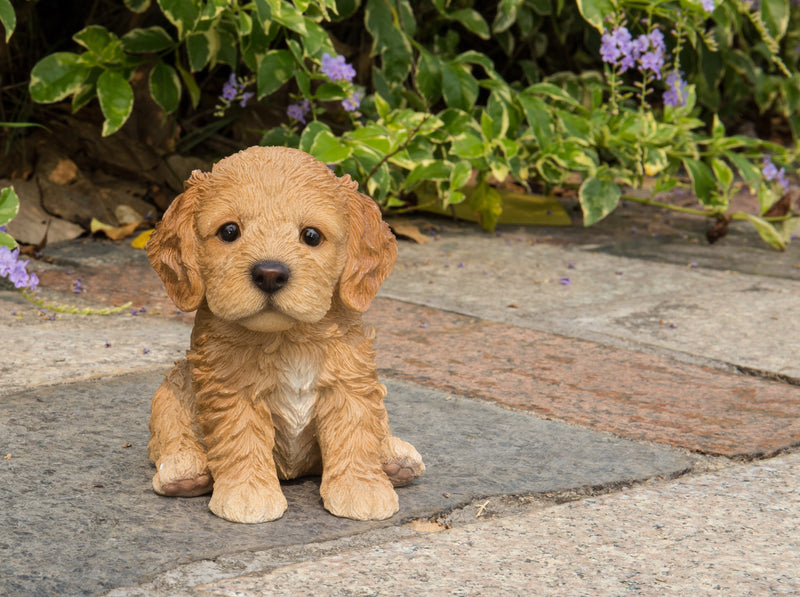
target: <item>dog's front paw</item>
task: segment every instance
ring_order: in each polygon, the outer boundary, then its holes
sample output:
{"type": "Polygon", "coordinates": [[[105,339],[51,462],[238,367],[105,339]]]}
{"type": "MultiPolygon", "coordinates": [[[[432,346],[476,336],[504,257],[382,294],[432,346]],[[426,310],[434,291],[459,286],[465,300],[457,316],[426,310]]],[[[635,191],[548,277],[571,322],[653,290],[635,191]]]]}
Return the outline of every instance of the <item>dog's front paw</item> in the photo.
{"type": "Polygon", "coordinates": [[[276,479],[274,485],[252,482],[246,482],[235,485],[215,485],[209,507],[213,513],[220,517],[233,522],[248,523],[261,523],[279,519],[287,509],[287,502],[276,479]]]}
{"type": "Polygon", "coordinates": [[[206,456],[202,453],[191,451],[181,451],[159,459],[156,465],[157,471],[153,478],[153,487],[158,495],[192,497],[202,495],[211,491],[213,484],[212,477],[208,470],[206,456]]]}
{"type": "Polygon", "coordinates": [[[325,481],[320,489],[325,509],[337,516],[358,520],[381,520],[389,518],[397,512],[399,508],[398,497],[388,479],[383,475],[367,480],[350,475],[345,475],[325,481]]]}

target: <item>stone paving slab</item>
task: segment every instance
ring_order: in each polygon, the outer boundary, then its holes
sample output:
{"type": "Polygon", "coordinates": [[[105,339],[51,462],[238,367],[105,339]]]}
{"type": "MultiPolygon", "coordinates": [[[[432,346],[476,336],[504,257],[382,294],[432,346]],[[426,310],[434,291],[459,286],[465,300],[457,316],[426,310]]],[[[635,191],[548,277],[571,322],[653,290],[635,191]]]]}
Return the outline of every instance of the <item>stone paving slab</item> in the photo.
{"type": "Polygon", "coordinates": [[[542,416],[560,419],[638,439],[666,443],[694,451],[731,457],[764,457],[800,443],[800,387],[680,362],[666,357],[616,348],[392,300],[380,298],[374,301],[366,319],[377,328],[376,345],[379,366],[394,376],[449,392],[495,401],[515,408],[530,409],[542,416]]]}
{"type": "Polygon", "coordinates": [[[800,512],[800,455],[794,454],[772,460],[631,490],[419,537],[408,538],[391,544],[359,549],[272,569],[269,561],[262,561],[263,572],[202,584],[191,593],[198,596],[233,597],[344,595],[460,595],[465,596],[500,595],[796,595],[800,590],[800,539],[795,528],[800,512]]]}
{"type": "Polygon", "coordinates": [[[146,457],[148,405],[162,375],[154,372],[45,387],[0,397],[0,491],[0,595],[95,595],[119,586],[136,583],[182,563],[226,554],[323,541],[396,525],[413,518],[428,517],[468,503],[481,496],[557,492],[576,488],[616,486],[651,477],[675,477],[692,467],[692,460],[680,451],[619,438],[466,399],[390,380],[387,404],[394,433],[414,443],[426,460],[427,472],[416,484],[399,490],[401,511],[389,521],[363,523],[336,518],[323,511],[318,494],[318,480],[313,478],[285,484],[289,510],[282,520],[262,525],[239,525],[214,517],[207,509],[208,496],[188,499],[158,497],[149,487],[153,470],[146,457]]]}
{"type": "Polygon", "coordinates": [[[800,243],[795,242],[790,244],[786,251],[782,252],[769,248],[760,238],[747,243],[738,237],[735,247],[724,241],[719,246],[688,242],[679,236],[655,237],[643,237],[634,234],[629,238],[606,244],[601,244],[593,249],[597,252],[660,263],[669,263],[681,266],[694,263],[703,268],[737,272],[755,275],[800,280],[800,243]]]}
{"type": "Polygon", "coordinates": [[[800,281],[693,267],[688,259],[684,266],[622,257],[592,251],[593,247],[561,246],[541,242],[530,230],[496,236],[463,230],[443,231],[439,240],[423,245],[402,244],[398,264],[379,295],[498,322],[683,358],[695,362],[718,362],[800,381],[800,361],[788,346],[794,346],[800,334],[800,319],[787,315],[795,312],[800,281]]]}
{"type": "Polygon", "coordinates": [[[16,392],[36,386],[70,382],[94,377],[154,368],[162,368],[183,356],[189,344],[190,325],[178,320],[166,320],[143,316],[133,316],[127,312],[121,315],[91,316],[60,314],[52,321],[42,316],[37,309],[13,291],[0,292],[0,326],[3,330],[5,342],[13,349],[4,352],[0,365],[0,395],[16,392]]]}

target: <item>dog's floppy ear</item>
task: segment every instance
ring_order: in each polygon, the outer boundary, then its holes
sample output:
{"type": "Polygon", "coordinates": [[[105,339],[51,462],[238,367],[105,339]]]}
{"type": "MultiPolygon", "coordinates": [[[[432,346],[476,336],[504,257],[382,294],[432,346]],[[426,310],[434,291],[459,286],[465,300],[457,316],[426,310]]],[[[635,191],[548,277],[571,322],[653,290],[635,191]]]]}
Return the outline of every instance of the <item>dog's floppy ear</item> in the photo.
{"type": "Polygon", "coordinates": [[[197,243],[194,222],[195,203],[198,199],[197,184],[207,176],[196,169],[185,184],[184,192],[173,200],[146,245],[147,254],[151,264],[164,283],[167,293],[176,306],[183,311],[195,311],[200,305],[205,295],[205,286],[201,277],[196,253],[197,243]]]}
{"type": "Polygon", "coordinates": [[[339,295],[346,307],[359,312],[366,311],[379,288],[391,271],[397,256],[397,242],[389,227],[381,218],[380,209],[372,199],[358,192],[357,185],[346,176],[342,186],[347,189],[347,207],[349,224],[346,263],[340,280],[339,295]]]}

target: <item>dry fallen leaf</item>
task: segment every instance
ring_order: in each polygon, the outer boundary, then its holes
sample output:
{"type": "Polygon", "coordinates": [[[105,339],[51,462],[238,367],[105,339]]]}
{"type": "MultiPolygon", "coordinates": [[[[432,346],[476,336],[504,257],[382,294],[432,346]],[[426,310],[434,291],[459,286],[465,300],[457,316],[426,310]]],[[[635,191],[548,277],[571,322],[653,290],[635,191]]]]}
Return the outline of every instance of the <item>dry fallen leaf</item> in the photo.
{"type": "Polygon", "coordinates": [[[397,236],[403,237],[413,241],[419,244],[423,244],[429,241],[429,236],[423,233],[419,228],[419,227],[406,220],[400,219],[391,219],[388,223],[397,236]]]}
{"type": "Polygon", "coordinates": [[[119,240],[128,237],[135,231],[139,224],[138,222],[133,222],[117,227],[106,224],[93,217],[90,224],[90,231],[93,233],[102,232],[109,238],[113,240],[119,240]]]}
{"type": "Polygon", "coordinates": [[[78,174],[78,167],[74,162],[66,158],[59,158],[55,167],[47,176],[49,180],[57,184],[65,185],[70,183],[75,180],[78,174]]]}
{"type": "Polygon", "coordinates": [[[414,520],[409,523],[409,525],[414,531],[422,533],[433,533],[442,531],[447,529],[447,527],[437,522],[428,521],[422,520],[414,520]]]}

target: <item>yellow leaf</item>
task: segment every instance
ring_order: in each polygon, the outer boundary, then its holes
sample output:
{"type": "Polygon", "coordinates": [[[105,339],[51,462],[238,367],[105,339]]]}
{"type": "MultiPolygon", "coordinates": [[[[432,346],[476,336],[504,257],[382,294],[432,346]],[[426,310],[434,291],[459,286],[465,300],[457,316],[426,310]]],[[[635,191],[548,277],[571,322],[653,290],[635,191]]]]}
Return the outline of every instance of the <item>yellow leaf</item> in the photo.
{"type": "Polygon", "coordinates": [[[94,218],[93,218],[90,224],[91,233],[102,232],[109,238],[113,240],[119,240],[130,236],[138,226],[138,222],[134,222],[117,227],[106,224],[94,218]]]}
{"type": "Polygon", "coordinates": [[[131,242],[131,246],[136,249],[144,249],[148,240],[154,231],[154,229],[150,229],[145,231],[141,233],[131,242]]]}

